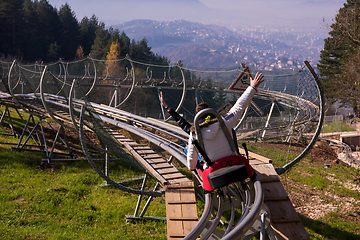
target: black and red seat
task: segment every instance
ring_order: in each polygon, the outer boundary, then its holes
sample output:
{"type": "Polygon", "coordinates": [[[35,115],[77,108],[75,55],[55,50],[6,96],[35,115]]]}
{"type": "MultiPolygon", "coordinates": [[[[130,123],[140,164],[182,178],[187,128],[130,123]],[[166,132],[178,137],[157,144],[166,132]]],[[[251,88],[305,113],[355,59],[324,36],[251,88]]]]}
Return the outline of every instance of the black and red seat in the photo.
{"type": "Polygon", "coordinates": [[[193,142],[201,154],[203,158],[206,162],[208,166],[204,169],[197,169],[198,174],[202,180],[203,189],[207,191],[212,191],[219,188],[223,187],[235,182],[242,181],[252,176],[256,173],[249,163],[248,159],[243,156],[239,155],[237,147],[234,142],[219,113],[212,109],[204,109],[198,113],[195,117],[194,123],[195,129],[196,138],[193,142]],[[229,143],[231,148],[234,155],[228,156],[217,160],[213,162],[208,158],[204,148],[200,130],[199,123],[200,119],[205,115],[208,115],[211,114],[216,117],[229,143]]]}

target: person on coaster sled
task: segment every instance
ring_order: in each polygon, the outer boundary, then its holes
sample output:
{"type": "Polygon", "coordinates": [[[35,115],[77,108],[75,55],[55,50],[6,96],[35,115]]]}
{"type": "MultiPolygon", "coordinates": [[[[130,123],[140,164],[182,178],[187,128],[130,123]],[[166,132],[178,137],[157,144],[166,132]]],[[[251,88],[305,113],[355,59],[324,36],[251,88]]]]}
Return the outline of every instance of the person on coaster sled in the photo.
{"type": "MultiPolygon", "coordinates": [[[[177,112],[167,105],[164,99],[162,91],[160,91],[160,97],[161,103],[174,120],[176,121],[181,128],[183,130],[187,133],[190,134],[190,130],[192,126],[189,122],[188,122],[177,112]]],[[[201,154],[199,154],[196,168],[203,170],[202,164],[203,164],[202,158],[201,154]]],[[[197,109],[202,109],[211,107],[206,103],[202,103],[197,106],[197,109]]],[[[236,146],[237,146],[236,134],[233,128],[232,131],[233,140],[236,146]]],[[[184,149],[184,153],[187,154],[188,145],[184,149]]],[[[196,113],[198,112],[196,109],[196,113]]]]}
{"type": "MultiPolygon", "coordinates": [[[[204,148],[204,150],[210,160],[214,162],[222,158],[232,155],[234,155],[224,133],[221,129],[220,124],[214,116],[205,116],[200,125],[204,148]]],[[[256,92],[258,87],[264,80],[263,74],[258,72],[255,76],[255,78],[250,78],[250,85],[240,97],[226,115],[222,116],[224,122],[230,133],[231,133],[233,127],[240,119],[244,111],[251,101],[256,92]]],[[[188,143],[187,158],[188,169],[192,171],[196,169],[199,155],[198,151],[192,141],[196,138],[194,129],[192,127],[191,129],[188,143]]],[[[196,113],[204,109],[209,108],[209,105],[205,103],[200,103],[196,108],[196,113]]]]}

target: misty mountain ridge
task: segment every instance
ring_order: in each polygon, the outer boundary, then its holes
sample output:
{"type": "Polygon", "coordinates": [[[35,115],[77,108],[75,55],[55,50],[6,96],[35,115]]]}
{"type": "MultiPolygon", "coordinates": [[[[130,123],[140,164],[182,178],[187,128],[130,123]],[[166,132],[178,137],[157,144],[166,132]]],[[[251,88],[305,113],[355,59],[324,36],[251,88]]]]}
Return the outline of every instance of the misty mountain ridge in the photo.
{"type": "MultiPolygon", "coordinates": [[[[179,1],[171,0],[134,0],[130,1],[120,0],[104,0],[100,2],[93,0],[86,1],[82,0],[66,0],[74,10],[79,20],[84,16],[91,16],[94,14],[102,21],[109,25],[114,25],[127,22],[136,19],[150,19],[158,21],[172,21],[181,19],[194,22],[199,22],[207,24],[214,24],[234,28],[252,27],[259,26],[269,29],[289,29],[322,31],[320,25],[323,18],[331,20],[335,15],[337,10],[343,5],[338,2],[341,0],[315,1],[283,1],[279,0],[271,1],[264,0],[244,1],[240,0],[214,1],[209,5],[210,1],[188,0],[179,1]]],[[[48,0],[52,3],[59,7],[63,4],[63,0],[48,0]]]]}
{"type": "Polygon", "coordinates": [[[295,68],[301,65],[304,60],[317,61],[319,57],[319,52],[322,47],[323,39],[309,35],[305,35],[301,36],[284,31],[268,32],[267,31],[259,32],[252,30],[241,29],[241,33],[228,28],[216,25],[210,25],[182,20],[172,21],[158,21],[137,19],[122,24],[111,26],[124,32],[132,39],[139,41],[145,37],[153,52],[163,56],[168,57],[172,64],[180,60],[182,60],[185,65],[197,67],[212,68],[234,68],[239,67],[242,62],[259,69],[295,68]],[[282,37],[284,41],[279,41],[282,37]]]}

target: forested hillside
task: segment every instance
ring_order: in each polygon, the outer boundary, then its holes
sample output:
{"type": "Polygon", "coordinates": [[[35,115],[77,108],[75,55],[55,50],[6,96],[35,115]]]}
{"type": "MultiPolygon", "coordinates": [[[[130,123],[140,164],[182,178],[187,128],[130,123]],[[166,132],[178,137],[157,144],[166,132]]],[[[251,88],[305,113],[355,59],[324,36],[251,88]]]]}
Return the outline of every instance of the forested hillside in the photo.
{"type": "MultiPolygon", "coordinates": [[[[46,0],[37,1],[25,0],[0,0],[0,59],[9,61],[15,59],[23,64],[39,62],[49,63],[61,59],[66,62],[84,58],[90,55],[93,59],[114,60],[123,59],[127,54],[131,59],[146,63],[169,66],[169,60],[165,57],[154,53],[149,46],[146,37],[139,41],[131,40],[122,30],[109,28],[94,15],[90,18],[84,17],[79,23],[75,13],[68,4],[63,5],[58,9],[54,7],[46,0]]],[[[154,89],[135,89],[134,93],[122,107],[124,110],[147,116],[157,117],[152,109],[160,108],[155,87],[154,89]]],[[[206,100],[215,108],[222,106],[226,100],[226,95],[209,92],[206,100]]],[[[195,108],[194,93],[189,92],[183,106],[187,111],[186,117],[191,119],[195,108]]],[[[182,78],[178,67],[171,70],[171,77],[175,79],[182,78]]],[[[135,70],[137,76],[145,76],[146,69],[141,69],[138,65],[135,70]]],[[[169,89],[170,94],[165,95],[173,97],[182,94],[178,91],[169,89]]],[[[166,98],[168,102],[175,107],[179,101],[166,98]]],[[[159,76],[163,77],[164,72],[158,73],[154,72],[153,77],[159,76]]],[[[207,79],[207,87],[212,88],[211,79],[207,79]]],[[[190,72],[184,73],[189,80],[190,72]]],[[[100,74],[107,74],[100,70],[100,74]]],[[[192,76],[194,80],[197,76],[192,76]]]]}
{"type": "Polygon", "coordinates": [[[0,3],[0,57],[10,59],[16,58],[23,62],[28,62],[41,61],[48,62],[57,60],[60,58],[64,60],[71,60],[88,56],[90,53],[93,58],[104,59],[112,43],[115,42],[119,43],[119,57],[124,57],[127,53],[132,58],[143,61],[165,65],[168,64],[167,58],[159,56],[153,53],[147,43],[145,38],[140,41],[131,40],[125,33],[113,28],[106,29],[104,24],[94,15],[89,18],[85,16],[79,23],[75,13],[68,4],[63,5],[58,9],[54,7],[46,0],[37,1],[25,0],[2,0],[0,3]]]}

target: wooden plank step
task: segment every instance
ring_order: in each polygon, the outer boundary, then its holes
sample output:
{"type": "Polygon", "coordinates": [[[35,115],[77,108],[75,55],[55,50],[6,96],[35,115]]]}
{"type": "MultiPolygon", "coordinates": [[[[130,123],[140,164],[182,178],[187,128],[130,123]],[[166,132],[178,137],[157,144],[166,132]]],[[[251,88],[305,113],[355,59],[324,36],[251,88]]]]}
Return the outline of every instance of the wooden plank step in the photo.
{"type": "Polygon", "coordinates": [[[120,138],[128,138],[126,137],[122,134],[118,132],[115,131],[111,131],[111,134],[120,138]]]}
{"type": "Polygon", "coordinates": [[[168,189],[184,189],[188,188],[189,189],[193,189],[194,187],[194,186],[193,182],[189,181],[188,182],[180,184],[169,185],[165,187],[168,189]]]}
{"type": "Polygon", "coordinates": [[[253,167],[257,172],[257,176],[261,183],[266,182],[279,182],[280,180],[272,164],[262,164],[258,165],[254,165],[253,167]]]}
{"type": "MultiPolygon", "coordinates": [[[[252,152],[249,152],[249,158],[251,159],[253,158],[261,161],[265,164],[272,163],[272,160],[268,158],[262,156],[252,152]]],[[[240,154],[244,155],[245,156],[246,154],[244,149],[240,148],[239,149],[240,154]]]]}
{"type": "Polygon", "coordinates": [[[155,153],[152,149],[146,150],[138,150],[134,149],[139,153],[137,154],[143,155],[147,154],[151,154],[155,153]]]}
{"type": "Polygon", "coordinates": [[[185,177],[177,179],[170,179],[167,181],[171,184],[174,184],[181,183],[189,181],[189,179],[185,177]]]}
{"type": "Polygon", "coordinates": [[[149,154],[145,156],[144,155],[144,159],[148,159],[159,158],[159,154],[149,154]]]}
{"type": "MultiPolygon", "coordinates": [[[[134,146],[138,146],[139,144],[134,141],[132,142],[127,142],[127,144],[133,147],[134,146]]],[[[158,155],[157,154],[157,156],[158,156],[158,155]]]]}
{"type": "Polygon", "coordinates": [[[134,149],[137,150],[153,150],[148,146],[134,146],[134,149]]]}
{"type": "Polygon", "coordinates": [[[116,137],[114,138],[118,140],[122,143],[129,142],[135,142],[133,140],[129,139],[119,139],[116,137]]]}
{"type": "MultiPolygon", "coordinates": [[[[144,168],[146,168],[149,173],[158,180],[161,185],[164,186],[168,184],[168,181],[161,176],[152,165],[148,163],[145,159],[143,159],[141,155],[136,152],[133,148],[133,147],[127,144],[124,144],[124,145],[127,149],[138,161],[144,168]]],[[[155,166],[158,165],[162,165],[160,164],[155,164],[155,166]]],[[[167,164],[168,165],[172,167],[171,165],[167,164]]]]}
{"type": "Polygon", "coordinates": [[[272,164],[258,164],[256,165],[252,165],[255,170],[260,181],[263,189],[264,197],[264,201],[270,212],[270,220],[271,226],[274,231],[276,235],[277,239],[310,239],[309,236],[301,222],[299,217],[292,204],[272,164]]]}
{"type": "Polygon", "coordinates": [[[167,204],[196,204],[196,201],[187,201],[189,202],[185,201],[168,201],[167,204]]]}
{"type": "Polygon", "coordinates": [[[162,158],[150,159],[145,159],[145,156],[144,159],[151,164],[162,163],[167,163],[167,161],[166,160],[162,158]]]}
{"type": "Polygon", "coordinates": [[[167,233],[168,239],[176,239],[183,238],[195,227],[198,218],[196,208],[196,204],[195,191],[194,187],[193,182],[189,181],[181,183],[170,185],[165,186],[166,211],[167,219],[167,233]]]}
{"type": "Polygon", "coordinates": [[[263,161],[255,159],[250,159],[249,161],[250,165],[255,165],[264,164],[263,161]]]}
{"type": "Polygon", "coordinates": [[[160,174],[164,176],[166,174],[179,173],[179,171],[175,168],[166,168],[164,169],[159,169],[157,170],[160,174]]]}
{"type": "Polygon", "coordinates": [[[155,169],[170,168],[174,168],[173,166],[168,163],[162,163],[158,164],[151,164],[151,166],[155,169]]]}
{"type": "Polygon", "coordinates": [[[166,180],[175,179],[183,178],[184,176],[182,173],[178,172],[179,173],[167,174],[161,174],[166,180]]]}
{"type": "Polygon", "coordinates": [[[198,217],[170,217],[169,220],[172,221],[198,221],[198,217]]]}

